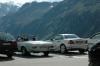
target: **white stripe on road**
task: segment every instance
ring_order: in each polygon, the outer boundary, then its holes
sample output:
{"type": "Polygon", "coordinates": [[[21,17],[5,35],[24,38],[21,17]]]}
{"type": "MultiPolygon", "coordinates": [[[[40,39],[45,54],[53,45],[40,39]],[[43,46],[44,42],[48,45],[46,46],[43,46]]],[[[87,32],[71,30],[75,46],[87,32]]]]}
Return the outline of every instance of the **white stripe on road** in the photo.
{"type": "Polygon", "coordinates": [[[61,55],[57,57],[58,59],[58,57],[63,59],[68,58],[88,58],[88,56],[65,56],[61,55]]]}
{"type": "Polygon", "coordinates": [[[73,58],[89,58],[86,56],[80,56],[82,57],[78,56],[73,56],[73,58]]]}

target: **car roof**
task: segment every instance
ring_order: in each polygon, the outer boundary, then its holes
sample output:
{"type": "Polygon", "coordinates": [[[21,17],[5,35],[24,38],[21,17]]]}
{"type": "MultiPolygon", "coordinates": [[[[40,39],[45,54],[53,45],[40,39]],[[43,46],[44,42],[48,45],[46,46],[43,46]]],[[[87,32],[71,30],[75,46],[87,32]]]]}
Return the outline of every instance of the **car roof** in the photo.
{"type": "Polygon", "coordinates": [[[98,33],[95,33],[91,36],[88,38],[92,38],[96,35],[100,35],[100,32],[96,32],[98,33]]]}

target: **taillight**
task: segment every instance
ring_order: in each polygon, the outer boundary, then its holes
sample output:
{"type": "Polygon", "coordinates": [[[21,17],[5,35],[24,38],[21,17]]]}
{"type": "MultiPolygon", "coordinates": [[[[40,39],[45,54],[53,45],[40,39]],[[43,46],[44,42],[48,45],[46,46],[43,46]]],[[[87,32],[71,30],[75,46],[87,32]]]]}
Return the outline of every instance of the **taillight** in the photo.
{"type": "Polygon", "coordinates": [[[13,48],[17,49],[15,48],[17,48],[17,43],[18,42],[14,41],[12,43],[13,48]]]}
{"type": "Polygon", "coordinates": [[[74,41],[71,40],[67,43],[70,44],[74,44],[74,41]]]}

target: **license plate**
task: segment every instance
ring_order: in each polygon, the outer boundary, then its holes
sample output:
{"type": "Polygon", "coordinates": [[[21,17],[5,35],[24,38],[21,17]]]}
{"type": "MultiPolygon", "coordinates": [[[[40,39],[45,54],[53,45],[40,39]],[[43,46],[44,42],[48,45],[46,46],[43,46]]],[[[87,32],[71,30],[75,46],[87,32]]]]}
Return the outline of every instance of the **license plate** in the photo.
{"type": "Polygon", "coordinates": [[[49,48],[46,46],[42,46],[39,48],[49,48]]]}
{"type": "Polygon", "coordinates": [[[10,43],[3,43],[3,45],[10,45],[10,43]]]}
{"type": "Polygon", "coordinates": [[[77,41],[75,42],[80,44],[81,43],[86,43],[83,41],[77,41]]]}

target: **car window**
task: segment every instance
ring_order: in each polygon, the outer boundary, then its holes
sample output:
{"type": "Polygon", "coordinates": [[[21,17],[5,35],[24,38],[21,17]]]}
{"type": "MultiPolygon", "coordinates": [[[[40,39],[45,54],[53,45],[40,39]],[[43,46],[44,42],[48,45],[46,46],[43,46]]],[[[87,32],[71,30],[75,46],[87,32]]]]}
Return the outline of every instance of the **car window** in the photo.
{"type": "Polygon", "coordinates": [[[94,39],[100,39],[100,34],[96,35],[95,35],[91,38],[94,39]]]}
{"type": "Polygon", "coordinates": [[[63,36],[59,35],[58,34],[55,38],[55,40],[62,40],[63,38],[63,36]]]}
{"type": "Polygon", "coordinates": [[[15,40],[15,38],[10,34],[6,34],[8,35],[5,35],[7,41],[15,40]]]}
{"type": "Polygon", "coordinates": [[[64,35],[65,40],[66,39],[73,38],[80,38],[78,36],[73,34],[74,35],[64,35]]]}
{"type": "Polygon", "coordinates": [[[7,33],[5,33],[7,34],[4,33],[0,34],[0,40],[8,41],[15,40],[15,39],[11,34],[7,33]]]}

